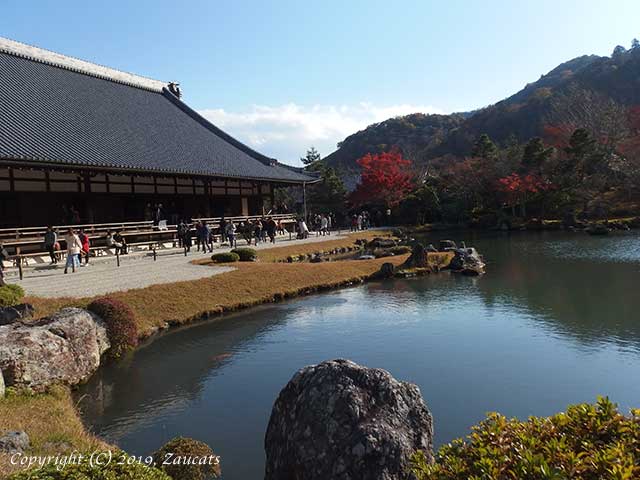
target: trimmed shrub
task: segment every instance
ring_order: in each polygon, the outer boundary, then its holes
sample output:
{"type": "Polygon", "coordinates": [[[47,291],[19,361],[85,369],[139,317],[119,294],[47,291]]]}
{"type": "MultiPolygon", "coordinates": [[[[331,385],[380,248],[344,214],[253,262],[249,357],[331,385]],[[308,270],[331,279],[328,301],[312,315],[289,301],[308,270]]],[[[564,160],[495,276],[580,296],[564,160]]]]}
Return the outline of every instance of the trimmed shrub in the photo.
{"type": "Polygon", "coordinates": [[[204,480],[212,477],[217,479],[221,473],[219,460],[208,445],[200,441],[190,438],[178,437],[171,440],[152,455],[156,465],[170,476],[174,480],[204,480]],[[170,463],[172,458],[188,459],[188,461],[177,464],[170,463]]]}
{"type": "Polygon", "coordinates": [[[215,263],[231,263],[236,262],[240,260],[240,256],[236,253],[230,252],[226,252],[224,253],[217,253],[211,256],[211,260],[215,263]]]}
{"type": "Polygon", "coordinates": [[[101,318],[105,323],[107,327],[107,332],[111,346],[107,353],[112,358],[118,358],[138,345],[138,330],[134,314],[129,306],[118,300],[108,297],[103,297],[93,301],[88,305],[87,309],[101,318]]]}
{"type": "Polygon", "coordinates": [[[510,419],[496,413],[489,414],[487,419],[472,428],[472,433],[465,440],[459,439],[441,447],[433,464],[429,464],[424,454],[419,452],[412,457],[413,472],[419,480],[460,480],[488,478],[529,480],[578,478],[586,480],[613,479],[640,479],[640,409],[632,410],[630,416],[623,416],[608,398],[598,398],[597,404],[579,404],[568,407],[567,411],[550,417],[531,417],[526,421],[510,419]]]}
{"type": "Polygon", "coordinates": [[[25,294],[23,289],[21,286],[14,284],[7,284],[0,287],[0,307],[6,307],[13,306],[19,304],[21,300],[25,294]]]}
{"type": "Polygon", "coordinates": [[[242,262],[257,261],[257,254],[256,250],[248,247],[244,247],[242,248],[237,248],[232,250],[231,253],[235,253],[239,256],[239,260],[242,262]]]}
{"type": "MultiPolygon", "coordinates": [[[[158,469],[139,463],[132,458],[118,452],[114,456],[112,461],[103,466],[91,466],[88,460],[75,464],[69,463],[62,468],[58,465],[52,463],[41,469],[31,469],[11,475],[7,480],[172,480],[170,476],[158,469]],[[131,459],[131,463],[127,462],[122,459],[131,459]]],[[[86,454],[87,460],[90,454],[86,454]]]]}

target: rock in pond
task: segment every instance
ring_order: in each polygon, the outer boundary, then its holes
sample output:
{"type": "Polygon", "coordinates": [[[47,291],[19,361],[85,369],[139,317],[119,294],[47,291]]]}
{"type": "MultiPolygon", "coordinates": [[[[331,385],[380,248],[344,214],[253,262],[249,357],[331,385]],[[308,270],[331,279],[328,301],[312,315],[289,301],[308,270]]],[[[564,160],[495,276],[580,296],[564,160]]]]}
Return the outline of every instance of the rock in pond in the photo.
{"type": "Polygon", "coordinates": [[[376,237],[367,244],[368,249],[383,248],[389,248],[393,247],[397,245],[396,241],[390,238],[376,237]]]}
{"type": "Polygon", "coordinates": [[[404,263],[402,266],[405,268],[423,268],[427,267],[427,257],[426,252],[424,246],[420,243],[415,243],[412,248],[412,252],[410,256],[404,263]]]}
{"type": "Polygon", "coordinates": [[[393,263],[387,262],[382,265],[378,275],[382,278],[391,278],[394,276],[395,272],[395,267],[393,263]]]}
{"type": "Polygon", "coordinates": [[[30,439],[26,432],[22,431],[12,431],[0,436],[0,452],[9,454],[22,453],[30,447],[30,439]]]}
{"type": "Polygon", "coordinates": [[[37,391],[42,391],[55,382],[73,385],[83,382],[99,367],[101,356],[110,346],[105,325],[99,318],[90,312],[77,308],[66,308],[32,325],[17,323],[0,327],[0,366],[7,386],[27,387],[37,391]]]}
{"type": "Polygon", "coordinates": [[[444,252],[454,250],[458,247],[457,246],[455,242],[451,240],[441,240],[439,243],[439,250],[440,252],[444,252]]]}
{"type": "Polygon", "coordinates": [[[433,458],[432,447],[433,429],[432,418],[416,385],[397,381],[387,371],[363,367],[347,360],[340,359],[306,367],[298,372],[280,393],[273,408],[265,439],[266,461],[265,480],[353,480],[358,479],[397,480],[410,478],[410,457],[417,450],[422,450],[429,459],[433,458]]]}

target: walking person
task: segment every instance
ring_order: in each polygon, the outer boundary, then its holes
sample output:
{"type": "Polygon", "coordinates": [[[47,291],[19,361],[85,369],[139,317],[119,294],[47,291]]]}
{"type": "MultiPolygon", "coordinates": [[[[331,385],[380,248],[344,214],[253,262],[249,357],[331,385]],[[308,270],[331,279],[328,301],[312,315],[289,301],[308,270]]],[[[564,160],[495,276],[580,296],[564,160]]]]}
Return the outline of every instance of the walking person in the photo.
{"type": "Polygon", "coordinates": [[[185,227],[185,229],[183,237],[183,246],[188,254],[189,251],[190,252],[192,246],[192,242],[193,234],[191,228],[191,227],[188,223],[185,227]]]}
{"type": "Polygon", "coordinates": [[[45,248],[49,254],[51,260],[50,264],[52,265],[58,262],[57,256],[55,251],[56,247],[56,244],[58,240],[56,231],[50,226],[48,226],[45,233],[44,238],[44,244],[45,248]]]}
{"type": "Polygon", "coordinates": [[[212,254],[213,250],[211,243],[211,232],[209,227],[205,221],[202,221],[200,228],[200,237],[199,241],[202,245],[203,253],[207,254],[207,249],[212,254]]]}
{"type": "Polygon", "coordinates": [[[253,226],[253,230],[255,241],[255,245],[257,246],[259,241],[262,239],[262,225],[261,221],[257,220],[255,220],[255,222],[253,226]]]}
{"type": "MultiPolygon", "coordinates": [[[[85,257],[85,265],[88,265],[89,261],[90,247],[90,240],[87,234],[81,229],[78,236],[82,246],[81,252],[81,256],[85,257]]],[[[82,258],[80,258],[80,266],[82,266],[82,258]]]]}
{"type": "Polygon", "coordinates": [[[226,235],[226,231],[227,221],[226,221],[224,216],[222,216],[219,222],[219,229],[221,237],[221,243],[223,243],[227,240],[226,235]]]}
{"type": "Polygon", "coordinates": [[[320,222],[320,232],[322,236],[324,236],[328,234],[328,221],[327,217],[324,213],[321,217],[320,222]]]}
{"type": "Polygon", "coordinates": [[[234,248],[237,246],[236,239],[236,227],[233,222],[234,221],[230,221],[226,223],[225,229],[225,233],[226,237],[228,240],[231,247],[234,248]]]}
{"type": "Polygon", "coordinates": [[[276,233],[277,225],[273,218],[269,217],[266,222],[265,227],[266,232],[269,237],[271,243],[275,244],[276,242],[276,233]]]}
{"type": "Polygon", "coordinates": [[[75,232],[73,228],[70,228],[64,238],[66,244],[67,250],[67,255],[65,267],[64,274],[67,274],[70,266],[74,274],[79,261],[79,256],[82,249],[82,245],[78,236],[75,232]]]}

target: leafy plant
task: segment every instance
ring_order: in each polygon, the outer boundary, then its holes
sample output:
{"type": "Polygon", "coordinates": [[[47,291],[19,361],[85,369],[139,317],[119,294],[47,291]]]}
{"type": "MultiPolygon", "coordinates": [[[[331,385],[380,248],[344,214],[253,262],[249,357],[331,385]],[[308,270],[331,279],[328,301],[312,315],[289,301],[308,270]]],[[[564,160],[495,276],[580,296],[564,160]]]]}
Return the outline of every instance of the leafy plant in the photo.
{"type": "Polygon", "coordinates": [[[257,254],[256,250],[248,247],[244,247],[242,248],[238,248],[231,250],[231,253],[234,253],[238,255],[241,262],[245,262],[254,261],[257,259],[257,254]]]}
{"type": "Polygon", "coordinates": [[[118,300],[108,297],[103,297],[93,301],[87,306],[88,310],[94,313],[104,321],[107,327],[107,332],[111,346],[107,354],[112,358],[118,358],[138,345],[138,331],[134,313],[129,306],[118,300]]]}
{"type": "Polygon", "coordinates": [[[51,463],[41,469],[31,469],[11,475],[7,480],[172,480],[170,476],[158,469],[137,462],[132,459],[131,463],[121,460],[126,458],[117,453],[115,459],[104,466],[91,466],[88,460],[82,462],[70,463],[61,468],[57,464],[51,463]]]}
{"type": "Polygon", "coordinates": [[[225,252],[223,253],[217,253],[211,256],[211,260],[215,263],[229,263],[236,262],[240,260],[240,256],[236,253],[232,252],[225,252]]]}
{"type": "Polygon", "coordinates": [[[526,421],[510,419],[493,412],[482,422],[473,428],[471,434],[464,440],[458,439],[440,448],[434,463],[430,464],[423,452],[418,452],[412,457],[413,472],[419,480],[515,479],[524,480],[563,479],[599,480],[604,478],[622,480],[640,478],[640,410],[632,410],[630,416],[623,416],[608,398],[599,397],[596,404],[579,404],[568,407],[567,411],[550,417],[531,417],[526,421]]]}
{"type": "Polygon", "coordinates": [[[6,284],[0,287],[0,307],[7,307],[17,305],[21,300],[24,297],[25,293],[22,287],[18,285],[14,284],[6,284]]]}
{"type": "Polygon", "coordinates": [[[170,476],[174,480],[202,480],[210,478],[219,478],[221,471],[219,461],[209,446],[202,442],[191,438],[178,437],[171,440],[157,451],[153,455],[155,464],[170,476]],[[173,461],[177,459],[184,459],[188,460],[177,463],[173,461]]]}

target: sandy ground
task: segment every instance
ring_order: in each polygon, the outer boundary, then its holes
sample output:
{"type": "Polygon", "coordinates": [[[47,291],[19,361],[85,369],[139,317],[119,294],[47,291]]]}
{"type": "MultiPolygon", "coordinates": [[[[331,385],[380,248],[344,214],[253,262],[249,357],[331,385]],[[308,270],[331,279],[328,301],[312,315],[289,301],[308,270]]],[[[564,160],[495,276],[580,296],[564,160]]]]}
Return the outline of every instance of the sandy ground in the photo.
{"type": "MultiPolygon", "coordinates": [[[[171,249],[159,251],[156,262],[147,252],[139,252],[121,257],[121,264],[118,268],[115,257],[100,257],[92,260],[88,266],[77,268],[75,273],[64,274],[64,260],[56,267],[41,267],[34,269],[25,269],[23,281],[14,276],[6,279],[12,283],[19,283],[29,295],[52,298],[59,297],[84,297],[100,295],[108,293],[146,287],[151,285],[198,279],[213,276],[232,270],[232,267],[216,267],[192,265],[190,261],[200,258],[207,258],[205,254],[195,251],[195,246],[186,258],[180,249],[171,249]]],[[[305,240],[289,240],[287,236],[279,237],[275,247],[285,246],[292,244],[313,243],[341,238],[333,233],[330,237],[313,236],[305,240]]],[[[274,244],[260,243],[255,249],[273,248],[274,244]]],[[[214,248],[214,253],[229,251],[230,247],[214,248]]],[[[245,246],[246,242],[242,239],[237,246],[245,246]]]]}

